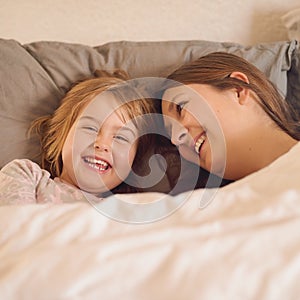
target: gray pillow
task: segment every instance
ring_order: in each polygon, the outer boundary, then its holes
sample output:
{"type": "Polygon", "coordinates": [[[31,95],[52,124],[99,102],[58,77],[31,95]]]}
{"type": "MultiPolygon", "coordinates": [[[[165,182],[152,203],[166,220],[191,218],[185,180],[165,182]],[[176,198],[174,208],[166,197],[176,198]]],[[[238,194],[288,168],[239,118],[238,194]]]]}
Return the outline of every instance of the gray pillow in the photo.
{"type": "Polygon", "coordinates": [[[297,111],[298,112],[298,116],[300,116],[300,50],[299,45],[298,43],[298,48],[294,51],[292,52],[291,61],[291,67],[287,74],[287,78],[288,82],[287,87],[287,94],[286,98],[290,101],[297,111]]]}
{"type": "MultiPolygon", "coordinates": [[[[95,47],[83,45],[58,42],[38,42],[22,45],[14,40],[0,39],[0,128],[1,132],[0,137],[1,146],[0,167],[15,158],[29,158],[39,163],[39,145],[36,140],[27,137],[27,130],[32,120],[39,116],[52,113],[59,104],[60,100],[73,82],[90,75],[97,69],[111,70],[121,68],[127,71],[131,77],[166,76],[183,63],[197,58],[212,51],[225,51],[237,54],[249,60],[266,73],[269,78],[274,82],[283,94],[287,94],[287,72],[291,67],[291,58],[297,46],[295,41],[287,42],[287,41],[255,45],[247,47],[233,43],[224,43],[205,41],[177,41],[155,42],[114,42],[95,47]]],[[[299,71],[296,79],[292,82],[299,82],[299,71]]]]}

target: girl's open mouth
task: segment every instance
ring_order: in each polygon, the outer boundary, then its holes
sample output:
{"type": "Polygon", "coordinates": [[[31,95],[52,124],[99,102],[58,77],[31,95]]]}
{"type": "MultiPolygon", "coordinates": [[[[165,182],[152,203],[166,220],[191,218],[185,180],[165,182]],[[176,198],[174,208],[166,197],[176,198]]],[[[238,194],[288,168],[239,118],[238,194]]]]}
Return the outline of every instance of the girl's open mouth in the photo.
{"type": "Polygon", "coordinates": [[[111,165],[105,160],[97,158],[91,157],[84,157],[83,159],[89,166],[90,167],[99,171],[100,172],[104,172],[111,168],[111,165]]]}

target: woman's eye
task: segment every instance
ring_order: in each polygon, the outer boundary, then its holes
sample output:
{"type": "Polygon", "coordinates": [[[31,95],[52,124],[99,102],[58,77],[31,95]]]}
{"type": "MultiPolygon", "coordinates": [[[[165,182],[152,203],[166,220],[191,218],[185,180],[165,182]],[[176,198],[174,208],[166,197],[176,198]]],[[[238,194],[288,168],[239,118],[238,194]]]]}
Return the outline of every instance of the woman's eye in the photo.
{"type": "Polygon", "coordinates": [[[182,110],[183,110],[185,105],[187,102],[182,102],[177,104],[176,105],[176,110],[179,115],[181,114],[182,110]]]}

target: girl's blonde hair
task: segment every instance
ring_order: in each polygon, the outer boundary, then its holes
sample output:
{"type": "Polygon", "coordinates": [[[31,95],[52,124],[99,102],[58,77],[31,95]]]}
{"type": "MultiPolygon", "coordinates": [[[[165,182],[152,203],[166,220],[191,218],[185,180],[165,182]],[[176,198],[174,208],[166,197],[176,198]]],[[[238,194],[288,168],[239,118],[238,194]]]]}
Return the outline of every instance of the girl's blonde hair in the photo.
{"type": "MultiPolygon", "coordinates": [[[[72,126],[88,102],[101,93],[105,91],[109,91],[115,95],[122,103],[121,109],[125,113],[121,116],[125,119],[133,119],[138,116],[146,114],[150,114],[155,112],[155,107],[152,100],[143,97],[135,87],[131,85],[127,75],[124,71],[118,70],[111,74],[105,71],[96,70],[95,77],[85,79],[74,84],[66,94],[62,100],[60,105],[53,114],[39,118],[33,122],[31,129],[37,133],[41,143],[41,167],[49,171],[52,177],[57,177],[61,174],[63,165],[62,158],[62,149],[68,134],[72,126]]],[[[139,161],[141,156],[146,152],[152,142],[151,136],[143,135],[139,137],[137,151],[134,164],[139,161]]],[[[144,127],[152,125],[145,122],[144,127]]]]}

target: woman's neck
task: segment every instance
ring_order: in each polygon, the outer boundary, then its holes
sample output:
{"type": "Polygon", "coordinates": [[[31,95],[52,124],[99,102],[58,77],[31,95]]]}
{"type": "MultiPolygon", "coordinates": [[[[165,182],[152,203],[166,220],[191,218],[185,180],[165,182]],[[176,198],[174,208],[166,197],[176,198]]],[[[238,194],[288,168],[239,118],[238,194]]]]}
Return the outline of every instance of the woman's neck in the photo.
{"type": "Polygon", "coordinates": [[[298,141],[283,131],[279,129],[273,127],[268,130],[264,133],[261,133],[265,136],[260,136],[260,140],[259,147],[260,147],[261,159],[257,162],[260,164],[259,169],[260,169],[268,165],[275,160],[281,156],[289,151],[298,141]]]}

